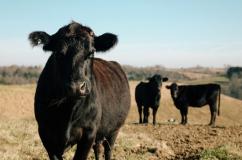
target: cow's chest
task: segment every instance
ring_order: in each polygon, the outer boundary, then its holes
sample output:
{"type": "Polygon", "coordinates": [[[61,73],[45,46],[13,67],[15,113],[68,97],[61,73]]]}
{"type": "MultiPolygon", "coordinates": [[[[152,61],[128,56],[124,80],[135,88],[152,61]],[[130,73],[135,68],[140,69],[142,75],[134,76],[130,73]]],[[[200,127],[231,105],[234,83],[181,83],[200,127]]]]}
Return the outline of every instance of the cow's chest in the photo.
{"type": "Polygon", "coordinates": [[[74,114],[76,115],[71,116],[65,129],[64,130],[65,134],[66,144],[70,145],[74,145],[75,144],[83,138],[83,136],[88,135],[95,135],[100,122],[100,116],[97,116],[100,114],[96,114],[99,112],[94,108],[93,108],[88,111],[82,112],[83,113],[78,112],[74,114]]]}
{"type": "Polygon", "coordinates": [[[81,127],[71,125],[67,127],[65,131],[65,138],[64,136],[66,146],[73,145],[77,143],[82,137],[84,131],[85,130],[81,127]]]}
{"type": "Polygon", "coordinates": [[[175,106],[179,109],[185,106],[188,106],[188,103],[186,99],[184,98],[177,98],[175,101],[175,106]]]}
{"type": "Polygon", "coordinates": [[[67,102],[59,106],[50,108],[44,112],[40,112],[37,107],[37,116],[42,118],[38,119],[42,139],[47,140],[50,145],[60,149],[57,150],[64,150],[80,141],[83,136],[88,134],[95,135],[95,131],[96,131],[100,120],[101,114],[100,109],[95,106],[93,102],[91,104],[86,101],[81,101],[74,103],[69,101],[65,101],[67,102]]]}

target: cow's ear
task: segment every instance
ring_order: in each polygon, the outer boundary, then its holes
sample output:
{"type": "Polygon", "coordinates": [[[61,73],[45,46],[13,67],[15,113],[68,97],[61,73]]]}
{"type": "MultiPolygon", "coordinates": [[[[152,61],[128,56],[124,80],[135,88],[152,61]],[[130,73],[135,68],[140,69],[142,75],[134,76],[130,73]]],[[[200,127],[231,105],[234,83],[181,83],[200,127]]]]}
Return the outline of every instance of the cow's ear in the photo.
{"type": "Polygon", "coordinates": [[[34,32],[30,33],[28,38],[33,46],[36,46],[41,44],[45,44],[49,41],[50,35],[45,32],[39,31],[34,32]]]}
{"type": "Polygon", "coordinates": [[[168,79],[169,78],[165,77],[161,80],[164,82],[168,81],[168,79]]]}
{"type": "Polygon", "coordinates": [[[111,33],[106,33],[102,35],[101,36],[95,37],[94,43],[96,51],[99,52],[104,52],[110,49],[117,44],[118,40],[117,36],[111,33]]]}
{"type": "Polygon", "coordinates": [[[172,88],[170,86],[166,85],[166,88],[168,89],[172,88]]]}

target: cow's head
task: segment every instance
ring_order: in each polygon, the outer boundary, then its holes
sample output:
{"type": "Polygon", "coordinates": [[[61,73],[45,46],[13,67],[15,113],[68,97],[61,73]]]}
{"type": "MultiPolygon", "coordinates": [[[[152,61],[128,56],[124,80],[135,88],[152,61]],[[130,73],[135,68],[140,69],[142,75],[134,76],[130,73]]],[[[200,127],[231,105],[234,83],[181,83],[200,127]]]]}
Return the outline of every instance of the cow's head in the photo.
{"type": "Polygon", "coordinates": [[[149,81],[149,83],[153,83],[152,84],[156,86],[154,87],[158,87],[158,88],[162,86],[162,82],[168,81],[168,78],[166,77],[163,78],[161,75],[157,74],[154,75],[154,76],[147,78],[149,81]]]}
{"type": "Polygon", "coordinates": [[[178,91],[178,85],[176,83],[172,83],[169,87],[167,84],[166,88],[170,90],[172,98],[176,98],[175,99],[178,97],[178,93],[179,89],[178,91]]]}
{"type": "Polygon", "coordinates": [[[92,65],[92,58],[89,57],[96,51],[99,52],[99,51],[103,52],[108,50],[116,44],[118,40],[116,35],[110,33],[106,33],[100,36],[96,36],[93,31],[89,28],[78,23],[74,22],[61,28],[54,34],[50,35],[45,32],[39,31],[33,32],[29,35],[29,39],[34,47],[35,46],[42,44],[44,51],[51,51],[54,59],[55,66],[58,78],[61,86],[65,86],[64,89],[68,95],[73,96],[85,96],[89,94],[91,90],[92,65]]]}

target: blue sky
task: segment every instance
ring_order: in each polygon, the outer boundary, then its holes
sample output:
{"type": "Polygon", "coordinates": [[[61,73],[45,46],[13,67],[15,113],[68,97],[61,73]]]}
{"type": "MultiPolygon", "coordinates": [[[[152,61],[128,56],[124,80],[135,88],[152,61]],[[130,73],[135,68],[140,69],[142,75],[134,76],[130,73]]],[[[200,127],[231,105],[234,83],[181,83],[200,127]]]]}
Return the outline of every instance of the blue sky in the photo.
{"type": "Polygon", "coordinates": [[[222,67],[225,65],[241,65],[242,57],[242,0],[154,0],[150,1],[146,0],[124,0],[120,1],[102,0],[79,1],[75,0],[66,1],[56,0],[49,1],[49,0],[34,1],[26,0],[1,0],[0,5],[0,65],[44,65],[50,54],[42,51],[41,47],[32,48],[27,38],[30,32],[38,30],[45,31],[50,34],[55,33],[59,28],[73,20],[88,26],[92,28],[97,36],[106,32],[111,32],[117,34],[119,38],[119,42],[117,46],[109,52],[95,55],[108,60],[115,60],[122,64],[127,64],[137,66],[143,66],[162,65],[166,67],[189,67],[198,65],[212,67],[222,67]]]}

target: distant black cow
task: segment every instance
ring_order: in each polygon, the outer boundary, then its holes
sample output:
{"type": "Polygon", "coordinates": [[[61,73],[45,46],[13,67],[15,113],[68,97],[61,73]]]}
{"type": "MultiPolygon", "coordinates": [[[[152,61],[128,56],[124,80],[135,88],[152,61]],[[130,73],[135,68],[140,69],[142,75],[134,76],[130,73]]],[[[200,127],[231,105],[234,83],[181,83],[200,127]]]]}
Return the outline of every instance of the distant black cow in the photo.
{"type": "Polygon", "coordinates": [[[41,44],[43,45],[43,50],[52,52],[40,76],[37,86],[35,97],[35,116],[38,123],[39,134],[43,144],[46,149],[51,160],[63,160],[62,155],[67,148],[77,144],[77,148],[74,156],[74,160],[86,160],[91,147],[93,146],[96,160],[99,160],[99,148],[103,143],[105,154],[105,160],[110,160],[111,155],[111,151],[120,128],[124,123],[130,107],[130,94],[129,85],[125,74],[118,63],[106,61],[101,59],[94,59],[92,55],[97,51],[104,51],[108,50],[116,44],[117,40],[116,34],[106,33],[100,36],[95,36],[91,29],[76,22],[73,22],[61,28],[54,35],[48,35],[47,33],[39,31],[31,33],[28,37],[34,46],[41,44]]]}
{"type": "Polygon", "coordinates": [[[137,104],[139,115],[139,123],[148,123],[149,109],[150,106],[153,110],[153,123],[155,126],[156,122],[156,113],[160,103],[160,96],[161,98],[160,87],[162,86],[162,82],[164,82],[168,80],[168,78],[162,78],[161,75],[155,74],[153,77],[149,78],[149,83],[141,82],[136,86],[135,93],[135,99],[137,104]],[[144,117],[142,122],[142,109],[144,117]],[[142,107],[143,105],[143,109],[142,107]]]}
{"type": "Polygon", "coordinates": [[[192,85],[182,85],[178,86],[176,83],[172,83],[170,86],[166,86],[167,89],[170,89],[171,95],[172,98],[177,109],[179,109],[181,114],[181,124],[186,124],[187,122],[188,106],[195,107],[201,107],[207,105],[209,105],[211,114],[211,119],[209,125],[215,126],[216,115],[216,111],[217,112],[219,116],[220,108],[220,99],[221,89],[220,85],[216,84],[212,84],[192,85]],[[217,110],[217,104],[218,106],[218,113],[217,110]]]}

